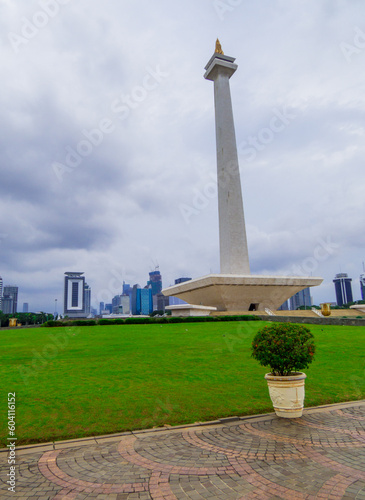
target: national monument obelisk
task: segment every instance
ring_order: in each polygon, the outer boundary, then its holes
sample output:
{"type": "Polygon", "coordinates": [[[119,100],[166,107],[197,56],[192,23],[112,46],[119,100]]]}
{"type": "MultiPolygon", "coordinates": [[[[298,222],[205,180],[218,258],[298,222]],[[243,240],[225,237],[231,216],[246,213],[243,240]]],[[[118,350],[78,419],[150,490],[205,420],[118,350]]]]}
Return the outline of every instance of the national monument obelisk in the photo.
{"type": "MultiPolygon", "coordinates": [[[[290,297],[307,287],[319,285],[324,279],[318,277],[286,276],[267,276],[250,274],[249,262],[238,159],[229,80],[236,70],[235,58],[224,55],[220,44],[217,39],[215,51],[205,68],[204,78],[214,82],[217,164],[220,258],[220,274],[212,274],[181,283],[162,290],[163,295],[179,297],[190,304],[190,314],[201,313],[209,314],[211,308],[223,311],[242,311],[275,310],[290,297]]],[[[176,313],[179,308],[189,307],[181,306],[168,306],[176,313]]]]}
{"type": "Polygon", "coordinates": [[[217,173],[218,195],[219,227],[220,257],[220,273],[225,274],[249,274],[250,272],[245,223],[237,149],[229,80],[236,70],[235,58],[224,55],[218,39],[215,52],[205,68],[206,72],[204,78],[214,82],[215,119],[216,127],[217,173]]]}

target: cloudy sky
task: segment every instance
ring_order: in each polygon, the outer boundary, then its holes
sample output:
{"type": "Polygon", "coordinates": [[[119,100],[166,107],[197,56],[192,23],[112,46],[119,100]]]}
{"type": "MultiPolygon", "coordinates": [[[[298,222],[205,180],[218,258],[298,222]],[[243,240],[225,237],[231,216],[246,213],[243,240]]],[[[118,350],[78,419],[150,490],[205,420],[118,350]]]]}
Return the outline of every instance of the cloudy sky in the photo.
{"type": "Polygon", "coordinates": [[[145,285],[150,271],[159,265],[165,287],[181,276],[197,277],[219,271],[213,83],[203,79],[204,67],[212,55],[217,35],[226,54],[235,57],[238,68],[231,83],[251,268],[253,273],[322,276],[325,282],[312,292],[315,303],[335,300],[332,278],[341,270],[353,278],[354,299],[360,299],[359,277],[365,257],[364,204],[365,114],[365,24],[363,0],[175,0],[104,0],[0,0],[0,18],[2,77],[0,81],[1,134],[0,221],[0,272],[5,284],[17,284],[20,289],[19,303],[28,302],[31,310],[53,311],[56,298],[59,312],[63,303],[63,276],[65,271],[84,271],[92,292],[94,306],[120,292],[122,281],[145,285]]]}

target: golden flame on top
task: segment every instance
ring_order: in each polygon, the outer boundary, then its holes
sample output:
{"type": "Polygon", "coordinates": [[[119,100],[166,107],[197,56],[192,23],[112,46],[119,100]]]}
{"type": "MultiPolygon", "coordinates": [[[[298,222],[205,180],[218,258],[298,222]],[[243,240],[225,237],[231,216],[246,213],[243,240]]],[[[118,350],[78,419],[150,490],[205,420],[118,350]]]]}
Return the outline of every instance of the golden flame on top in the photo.
{"type": "Polygon", "coordinates": [[[216,53],[224,55],[224,53],[222,49],[222,47],[218,38],[217,38],[216,42],[215,53],[216,53]]]}

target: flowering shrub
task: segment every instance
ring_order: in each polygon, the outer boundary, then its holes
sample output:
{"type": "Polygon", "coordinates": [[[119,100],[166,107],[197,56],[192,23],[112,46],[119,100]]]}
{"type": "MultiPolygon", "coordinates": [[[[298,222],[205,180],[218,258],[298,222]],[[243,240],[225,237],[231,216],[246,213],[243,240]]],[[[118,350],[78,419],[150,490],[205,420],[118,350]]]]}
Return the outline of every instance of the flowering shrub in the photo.
{"type": "Polygon", "coordinates": [[[312,362],[315,351],[313,336],[309,329],[301,325],[286,323],[273,323],[258,331],[253,340],[252,345],[252,357],[256,359],[262,366],[269,366],[273,375],[277,375],[286,376],[293,372],[299,371],[307,367],[312,362]]]}

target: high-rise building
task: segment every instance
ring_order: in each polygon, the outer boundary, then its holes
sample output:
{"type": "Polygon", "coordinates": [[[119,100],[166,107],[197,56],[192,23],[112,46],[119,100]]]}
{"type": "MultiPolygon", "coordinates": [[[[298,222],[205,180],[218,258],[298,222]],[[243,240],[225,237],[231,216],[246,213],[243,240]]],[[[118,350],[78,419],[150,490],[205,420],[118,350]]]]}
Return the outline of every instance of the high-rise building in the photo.
{"type": "Polygon", "coordinates": [[[7,296],[3,296],[2,301],[2,312],[5,314],[13,314],[13,300],[11,297],[7,296]]]}
{"type": "Polygon", "coordinates": [[[134,285],[132,290],[131,309],[133,315],[149,315],[153,311],[153,307],[152,290],[151,286],[146,286],[148,287],[142,289],[139,284],[134,285]]]}
{"type": "MultiPolygon", "coordinates": [[[[122,313],[125,314],[130,314],[132,306],[131,307],[132,297],[132,288],[130,284],[126,284],[123,280],[122,296],[128,296],[129,298],[129,303],[128,312],[124,312],[122,313]]],[[[124,310],[126,311],[127,309],[126,299],[122,299],[124,304],[124,310]]]]}
{"type": "MultiPolygon", "coordinates": [[[[171,297],[165,296],[161,293],[160,293],[156,296],[157,298],[157,308],[156,310],[165,312],[165,308],[170,305],[170,301],[171,297]]],[[[180,300],[182,299],[177,299],[180,300]]]]}
{"type": "Polygon", "coordinates": [[[23,302],[23,313],[28,313],[29,311],[29,304],[25,302],[24,304],[23,302]]]}
{"type": "Polygon", "coordinates": [[[18,292],[18,288],[17,286],[9,285],[5,285],[3,288],[3,301],[2,299],[3,305],[3,313],[6,314],[16,314],[17,312],[18,292]]]}
{"type": "Polygon", "coordinates": [[[153,309],[152,288],[148,287],[149,288],[140,289],[141,310],[141,314],[144,315],[148,315],[152,313],[153,309]]]}
{"type": "Polygon", "coordinates": [[[333,281],[335,285],[336,299],[337,305],[341,307],[342,306],[350,302],[353,302],[352,285],[351,286],[352,279],[348,277],[348,273],[340,273],[336,275],[333,281]]]}
{"type": "Polygon", "coordinates": [[[105,304],[105,311],[108,311],[109,314],[112,314],[112,304],[105,304]]]}
{"type": "Polygon", "coordinates": [[[131,304],[132,315],[138,315],[141,313],[140,308],[140,293],[139,291],[141,288],[139,284],[136,284],[132,287],[131,304]]]}
{"type": "Polygon", "coordinates": [[[122,295],[121,297],[121,301],[120,308],[119,312],[126,315],[126,314],[130,314],[130,299],[129,295],[122,295]]]}
{"type": "Polygon", "coordinates": [[[362,300],[365,300],[365,274],[361,274],[363,275],[360,275],[360,282],[361,294],[362,300]]]}
{"type": "Polygon", "coordinates": [[[99,314],[102,315],[102,311],[104,311],[105,307],[105,306],[104,302],[100,302],[99,305],[99,314]]]}
{"type": "Polygon", "coordinates": [[[122,295],[117,295],[113,297],[112,302],[112,314],[119,314],[120,309],[119,308],[121,304],[121,299],[122,295]]]}
{"type": "Polygon", "coordinates": [[[278,309],[278,311],[284,311],[289,310],[289,306],[288,301],[287,299],[278,309]]]}
{"type": "Polygon", "coordinates": [[[304,306],[307,307],[311,307],[312,304],[309,287],[298,292],[290,298],[290,310],[295,310],[299,308],[304,306]]]}
{"type": "Polygon", "coordinates": [[[156,270],[149,273],[149,278],[150,276],[149,282],[148,280],[147,285],[150,285],[152,290],[152,295],[154,296],[161,292],[162,288],[162,277],[158,268],[156,270]]]}
{"type": "Polygon", "coordinates": [[[123,283],[122,294],[125,295],[130,295],[132,289],[130,284],[126,284],[124,280],[123,283]]]}
{"type": "MultiPolygon", "coordinates": [[[[170,305],[179,305],[186,304],[187,302],[179,298],[174,296],[170,296],[169,306],[170,305]]],[[[175,285],[183,283],[187,281],[189,281],[193,278],[184,277],[180,277],[182,278],[175,279],[175,285]]]]}
{"type": "Polygon", "coordinates": [[[1,275],[0,278],[0,311],[2,311],[2,305],[3,289],[3,281],[1,275]]]}
{"type": "Polygon", "coordinates": [[[91,289],[89,285],[85,282],[84,289],[84,294],[85,308],[85,312],[86,316],[89,316],[91,313],[91,289]]]}
{"type": "Polygon", "coordinates": [[[187,281],[189,281],[193,278],[184,277],[180,277],[182,278],[175,279],[175,284],[179,284],[187,281]]]}
{"type": "MultiPolygon", "coordinates": [[[[64,314],[71,318],[83,318],[88,315],[86,311],[87,307],[85,299],[85,277],[83,276],[84,272],[66,272],[64,282],[64,314]]],[[[89,294],[89,291],[86,293],[89,294]]]]}

